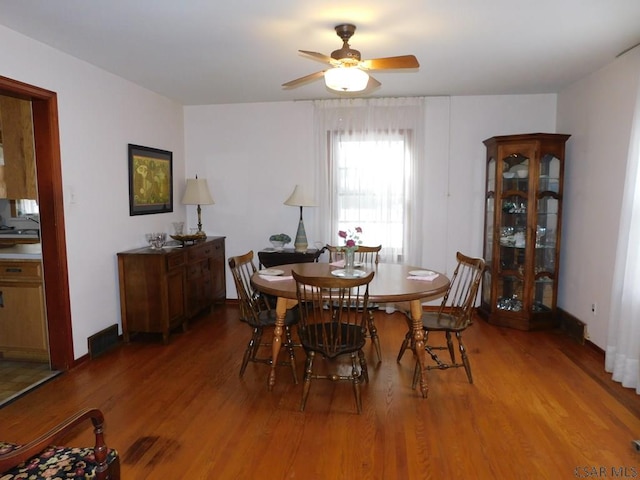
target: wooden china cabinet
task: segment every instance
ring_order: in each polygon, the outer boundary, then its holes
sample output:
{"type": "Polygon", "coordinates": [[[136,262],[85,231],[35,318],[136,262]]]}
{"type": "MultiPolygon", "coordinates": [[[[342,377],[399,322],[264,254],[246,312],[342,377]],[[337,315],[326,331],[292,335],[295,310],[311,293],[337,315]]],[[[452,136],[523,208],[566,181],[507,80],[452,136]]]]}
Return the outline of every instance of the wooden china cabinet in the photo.
{"type": "Polygon", "coordinates": [[[478,311],[489,323],[524,330],[548,328],[557,325],[557,299],[565,144],[570,135],[536,133],[493,137],[484,141],[487,150],[486,169],[484,256],[487,266],[483,277],[481,303],[478,311]]]}

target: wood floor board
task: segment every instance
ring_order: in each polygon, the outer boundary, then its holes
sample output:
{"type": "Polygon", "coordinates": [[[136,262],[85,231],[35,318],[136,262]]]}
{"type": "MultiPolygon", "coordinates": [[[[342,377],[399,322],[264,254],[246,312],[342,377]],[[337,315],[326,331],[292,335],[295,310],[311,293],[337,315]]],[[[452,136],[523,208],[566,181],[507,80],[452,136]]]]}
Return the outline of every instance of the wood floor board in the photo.
{"type": "MultiPolygon", "coordinates": [[[[302,384],[294,385],[289,367],[280,367],[274,391],[267,391],[267,365],[250,363],[243,379],[238,378],[242,351],[250,333],[248,327],[238,321],[237,306],[227,305],[191,323],[189,331],[172,335],[168,346],[153,338],[140,338],[81,365],[0,410],[0,439],[24,442],[84,406],[100,407],[106,416],[106,439],[121,455],[122,477],[139,480],[164,478],[215,479],[429,479],[576,478],[593,468],[604,468],[611,478],[622,467],[640,472],[640,455],[631,447],[630,440],[640,437],[640,399],[602,374],[602,357],[558,332],[524,332],[492,326],[480,319],[464,334],[475,382],[470,385],[463,369],[429,371],[429,399],[423,399],[411,386],[414,363],[409,351],[400,363],[394,361],[407,326],[401,314],[375,313],[384,359],[377,365],[375,351],[367,345],[370,383],[362,386],[363,414],[358,416],[350,384],[313,381],[305,413],[299,411],[302,384]]],[[[91,442],[90,432],[78,430],[65,441],[70,445],[91,442]]],[[[299,350],[297,358],[298,379],[302,380],[305,356],[299,350]]]]}

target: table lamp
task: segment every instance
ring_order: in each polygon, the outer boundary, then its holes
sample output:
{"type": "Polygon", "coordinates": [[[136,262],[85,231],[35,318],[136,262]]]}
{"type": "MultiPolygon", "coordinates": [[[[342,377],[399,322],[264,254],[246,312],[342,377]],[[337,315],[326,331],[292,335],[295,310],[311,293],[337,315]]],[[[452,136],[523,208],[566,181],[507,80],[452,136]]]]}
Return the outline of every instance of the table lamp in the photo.
{"type": "Polygon", "coordinates": [[[202,229],[201,214],[201,205],[207,205],[214,204],[214,201],[210,193],[209,187],[206,179],[199,179],[196,174],[196,178],[192,179],[187,179],[186,189],[182,201],[183,205],[197,205],[198,227],[197,235],[202,236],[207,236],[202,229]]]}
{"type": "Polygon", "coordinates": [[[300,208],[300,215],[298,227],[294,243],[295,251],[302,252],[306,251],[308,246],[306,234],[303,221],[303,207],[309,207],[316,206],[315,201],[306,195],[302,188],[298,185],[296,185],[291,195],[287,199],[283,204],[290,206],[296,206],[300,208]]]}

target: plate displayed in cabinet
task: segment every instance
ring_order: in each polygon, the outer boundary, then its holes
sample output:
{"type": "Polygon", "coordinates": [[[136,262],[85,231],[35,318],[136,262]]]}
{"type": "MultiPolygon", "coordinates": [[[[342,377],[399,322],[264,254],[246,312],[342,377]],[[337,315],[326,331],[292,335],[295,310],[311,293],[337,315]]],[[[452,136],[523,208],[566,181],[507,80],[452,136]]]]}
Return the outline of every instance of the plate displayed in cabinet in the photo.
{"type": "Polygon", "coordinates": [[[514,174],[521,178],[526,178],[528,175],[528,166],[520,164],[514,166],[509,169],[509,172],[514,174]]]}

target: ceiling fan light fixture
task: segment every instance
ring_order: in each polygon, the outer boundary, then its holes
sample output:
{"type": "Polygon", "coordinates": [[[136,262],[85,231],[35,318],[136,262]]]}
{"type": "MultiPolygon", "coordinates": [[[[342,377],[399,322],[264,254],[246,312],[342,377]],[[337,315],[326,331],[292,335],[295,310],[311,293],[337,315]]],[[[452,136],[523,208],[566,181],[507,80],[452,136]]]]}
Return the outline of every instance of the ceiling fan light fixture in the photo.
{"type": "Polygon", "coordinates": [[[367,87],[369,80],[369,75],[361,69],[353,67],[336,67],[326,71],[324,75],[325,83],[328,88],[335,91],[344,92],[358,92],[363,90],[367,87]]]}

